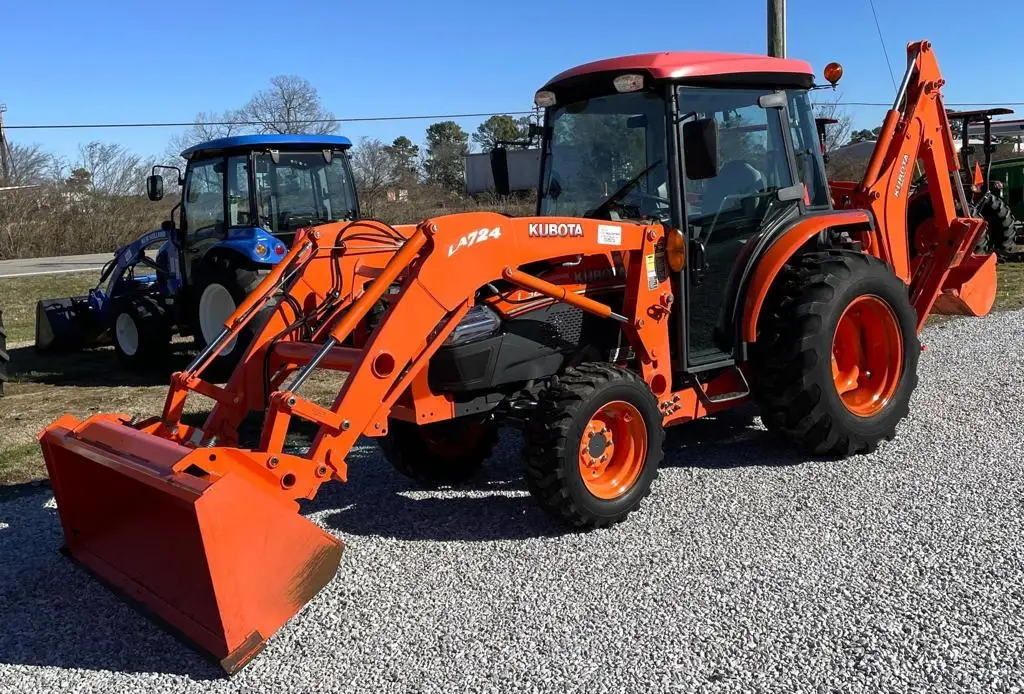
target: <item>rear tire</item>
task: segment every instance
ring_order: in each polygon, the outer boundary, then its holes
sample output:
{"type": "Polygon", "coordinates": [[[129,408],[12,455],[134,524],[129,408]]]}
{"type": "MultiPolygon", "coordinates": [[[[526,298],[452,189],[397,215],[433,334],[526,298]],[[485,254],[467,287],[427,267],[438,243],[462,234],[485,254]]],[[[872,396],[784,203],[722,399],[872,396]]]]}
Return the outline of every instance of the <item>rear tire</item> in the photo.
{"type": "Polygon", "coordinates": [[[458,419],[422,425],[395,419],[389,421],[387,434],[379,439],[379,443],[386,458],[398,472],[422,486],[430,488],[463,483],[476,475],[490,456],[498,440],[498,428],[491,420],[458,419]]]}
{"type": "MultiPolygon", "coordinates": [[[[1015,229],[1016,223],[1007,204],[1000,198],[990,193],[983,197],[974,214],[987,222],[987,228],[977,241],[974,252],[978,254],[996,253],[999,259],[1007,259],[1015,250],[1015,229]]],[[[918,230],[921,225],[935,216],[930,198],[925,195],[915,198],[910,204],[908,210],[908,228],[910,232],[910,249],[911,257],[915,256],[921,251],[919,247],[918,230]]]]}
{"type": "Polygon", "coordinates": [[[663,456],[664,429],[658,403],[649,386],[631,371],[603,363],[586,363],[568,369],[541,394],[539,407],[530,415],[524,432],[527,482],[529,490],[544,510],[554,517],[576,528],[606,527],[621,522],[636,509],[649,493],[663,456]]]}
{"type": "Polygon", "coordinates": [[[1000,259],[1005,259],[1015,251],[1015,221],[1008,205],[1000,198],[990,193],[983,198],[978,207],[978,214],[988,223],[988,229],[983,239],[986,245],[986,252],[995,252],[1000,259]]]}
{"type": "Polygon", "coordinates": [[[810,453],[842,456],[873,451],[882,439],[892,439],[898,423],[908,415],[910,397],[917,383],[917,367],[920,347],[916,330],[916,314],[909,301],[907,287],[878,259],[861,253],[836,251],[806,254],[791,261],[776,280],[760,322],[760,333],[753,354],[755,376],[754,395],[766,427],[810,453]]]}
{"type": "MultiPolygon", "coordinates": [[[[248,295],[256,288],[262,279],[257,267],[241,258],[223,254],[212,254],[198,265],[194,287],[192,306],[192,325],[197,348],[201,350],[215,339],[223,329],[223,324],[248,295]]],[[[228,378],[252,342],[270,311],[264,310],[264,315],[253,318],[239,334],[201,374],[209,380],[221,381],[228,378]]]]}
{"type": "Polygon", "coordinates": [[[171,339],[171,329],[167,315],[162,305],[151,297],[135,297],[118,300],[114,305],[111,335],[117,357],[124,366],[133,371],[156,371],[166,367],[171,339]]]}

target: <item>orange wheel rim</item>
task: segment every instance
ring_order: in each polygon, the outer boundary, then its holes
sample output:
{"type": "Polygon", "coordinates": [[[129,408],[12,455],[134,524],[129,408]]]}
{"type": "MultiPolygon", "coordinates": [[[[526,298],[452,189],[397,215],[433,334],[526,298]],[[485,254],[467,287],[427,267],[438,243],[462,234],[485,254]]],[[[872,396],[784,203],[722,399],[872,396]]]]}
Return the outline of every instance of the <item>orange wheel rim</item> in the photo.
{"type": "Polygon", "coordinates": [[[640,476],[647,455],[647,435],[646,426],[642,416],[636,407],[624,401],[614,401],[604,405],[591,417],[584,430],[579,449],[579,470],[584,483],[589,492],[598,498],[608,500],[618,498],[630,490],[640,476]]]}
{"type": "Polygon", "coordinates": [[[835,386],[846,408],[855,415],[868,418],[878,413],[890,402],[900,382],[903,366],[903,340],[899,323],[889,304],[875,295],[865,295],[856,299],[846,308],[838,322],[832,345],[832,373],[835,386]]]}

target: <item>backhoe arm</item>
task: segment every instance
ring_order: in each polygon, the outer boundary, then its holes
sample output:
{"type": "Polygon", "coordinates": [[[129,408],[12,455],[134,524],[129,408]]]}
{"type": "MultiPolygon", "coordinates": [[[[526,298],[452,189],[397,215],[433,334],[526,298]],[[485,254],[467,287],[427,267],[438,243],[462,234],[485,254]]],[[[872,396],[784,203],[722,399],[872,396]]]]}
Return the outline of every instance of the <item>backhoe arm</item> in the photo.
{"type": "Polygon", "coordinates": [[[922,41],[908,45],[908,66],[892,108],[887,113],[876,145],[862,181],[853,197],[854,206],[870,208],[879,227],[867,237],[868,251],[889,263],[896,275],[911,286],[911,298],[918,315],[920,328],[943,292],[960,301],[959,312],[983,314],[992,306],[985,296],[991,292],[994,299],[994,275],[990,292],[987,288],[989,270],[987,256],[972,256],[971,252],[983,227],[983,222],[966,216],[969,208],[958,171],[960,165],[941,93],[944,83],[930,42],[922,41]],[[908,229],[908,202],[914,170],[919,159],[924,165],[934,217],[918,233],[930,237],[929,248],[912,259],[913,229],[908,229]]]}

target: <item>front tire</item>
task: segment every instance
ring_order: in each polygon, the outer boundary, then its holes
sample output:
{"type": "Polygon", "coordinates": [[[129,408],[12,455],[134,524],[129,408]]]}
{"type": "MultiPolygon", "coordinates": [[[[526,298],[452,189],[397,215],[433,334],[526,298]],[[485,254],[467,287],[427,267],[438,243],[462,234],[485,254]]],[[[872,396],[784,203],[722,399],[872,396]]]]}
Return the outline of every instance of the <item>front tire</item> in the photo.
{"type": "Polygon", "coordinates": [[[119,300],[115,305],[113,311],[113,321],[111,330],[115,351],[120,362],[129,369],[135,371],[148,371],[159,370],[166,366],[170,348],[171,336],[171,328],[168,317],[162,305],[151,297],[143,296],[119,300]]]}
{"type": "Polygon", "coordinates": [[[398,472],[422,486],[429,488],[463,483],[477,474],[486,460],[490,457],[498,439],[498,428],[491,420],[469,419],[458,419],[420,425],[400,420],[390,420],[387,434],[379,439],[379,443],[386,458],[398,472]]]}
{"type": "Polygon", "coordinates": [[[920,347],[916,330],[916,314],[909,300],[907,287],[877,258],[856,252],[836,251],[806,254],[791,261],[777,279],[766,304],[754,353],[755,397],[766,427],[810,453],[842,456],[873,451],[882,439],[892,439],[899,422],[908,415],[910,397],[917,383],[917,367],[920,347]]]}
{"type": "MultiPolygon", "coordinates": [[[[193,316],[192,324],[197,348],[202,349],[216,339],[224,327],[224,323],[242,302],[258,285],[262,278],[256,267],[243,259],[221,254],[216,254],[204,259],[197,269],[194,287],[192,312],[193,316]]],[[[214,380],[223,380],[229,377],[258,332],[262,322],[258,315],[246,325],[235,339],[228,343],[218,356],[206,369],[203,375],[214,380]]]]}
{"type": "Polygon", "coordinates": [[[539,407],[531,414],[524,432],[527,482],[529,490],[544,510],[556,518],[576,528],[606,527],[622,521],[639,506],[650,490],[663,456],[664,429],[657,401],[647,384],[631,371],[603,363],[586,363],[568,369],[541,394],[539,407]]]}

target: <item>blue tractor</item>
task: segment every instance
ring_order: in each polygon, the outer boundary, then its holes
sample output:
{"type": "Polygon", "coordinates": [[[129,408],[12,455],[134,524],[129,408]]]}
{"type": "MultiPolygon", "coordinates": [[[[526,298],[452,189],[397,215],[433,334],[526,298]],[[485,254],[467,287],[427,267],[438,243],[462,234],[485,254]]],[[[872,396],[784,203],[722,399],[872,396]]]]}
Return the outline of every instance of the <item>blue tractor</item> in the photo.
{"type": "MultiPolygon", "coordinates": [[[[216,139],[186,149],[181,156],[188,161],[184,172],[174,166],[156,166],[147,180],[148,199],[158,201],[164,197],[164,180],[157,169],[174,171],[183,196],[161,228],[148,233],[116,251],[103,270],[98,284],[85,296],[43,300],[37,305],[36,348],[45,351],[80,349],[110,340],[121,362],[132,368],[162,366],[175,333],[193,336],[199,349],[217,337],[233,310],[286,253],[300,227],[358,218],[358,201],[348,155],[352,143],[346,137],[314,135],[247,135],[216,139]]],[[[251,328],[226,349],[211,368],[227,374],[244,352],[258,325],[254,320],[251,328]]]]}

